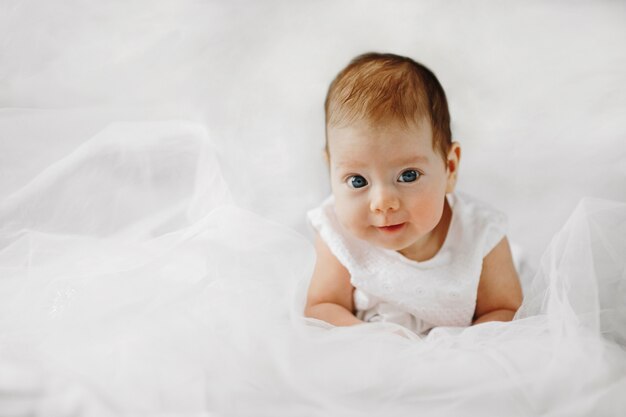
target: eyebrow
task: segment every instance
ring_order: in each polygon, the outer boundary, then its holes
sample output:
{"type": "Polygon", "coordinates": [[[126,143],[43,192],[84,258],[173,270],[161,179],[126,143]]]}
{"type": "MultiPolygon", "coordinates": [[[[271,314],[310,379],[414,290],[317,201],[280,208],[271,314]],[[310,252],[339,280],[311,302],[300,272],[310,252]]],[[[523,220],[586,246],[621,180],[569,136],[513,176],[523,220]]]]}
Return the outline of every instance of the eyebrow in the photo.
{"type": "MultiPolygon", "coordinates": [[[[429,160],[428,157],[420,155],[412,155],[412,156],[396,160],[390,161],[396,165],[407,165],[413,162],[418,163],[428,163],[429,160]]],[[[354,161],[348,161],[346,162],[340,162],[336,164],[336,168],[357,168],[366,167],[370,164],[366,162],[354,161]]]]}
{"type": "Polygon", "coordinates": [[[406,165],[412,162],[425,163],[429,161],[428,157],[420,155],[412,155],[412,156],[394,161],[392,161],[399,165],[406,165]]]}

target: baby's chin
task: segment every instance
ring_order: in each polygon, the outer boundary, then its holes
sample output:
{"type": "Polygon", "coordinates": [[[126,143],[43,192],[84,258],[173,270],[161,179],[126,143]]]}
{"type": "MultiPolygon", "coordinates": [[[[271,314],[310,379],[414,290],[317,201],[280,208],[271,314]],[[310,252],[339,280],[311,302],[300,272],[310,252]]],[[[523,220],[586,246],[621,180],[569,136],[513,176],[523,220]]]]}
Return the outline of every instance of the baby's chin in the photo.
{"type": "Polygon", "coordinates": [[[372,244],[380,248],[390,250],[396,251],[400,251],[407,248],[410,245],[403,243],[405,242],[396,242],[392,243],[388,242],[372,241],[369,242],[372,244]]]}
{"type": "Polygon", "coordinates": [[[365,233],[352,233],[358,238],[367,242],[372,245],[380,248],[389,250],[398,251],[405,249],[410,246],[411,242],[405,236],[387,237],[381,236],[380,232],[374,229],[369,231],[365,233]]]}

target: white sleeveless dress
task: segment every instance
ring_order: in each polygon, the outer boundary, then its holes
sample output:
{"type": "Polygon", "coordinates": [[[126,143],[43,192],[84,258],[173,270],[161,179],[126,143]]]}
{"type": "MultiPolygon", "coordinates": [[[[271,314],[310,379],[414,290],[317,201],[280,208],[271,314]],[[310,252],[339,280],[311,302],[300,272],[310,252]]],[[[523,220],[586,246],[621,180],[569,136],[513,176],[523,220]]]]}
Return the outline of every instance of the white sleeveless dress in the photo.
{"type": "Polygon", "coordinates": [[[350,273],[352,285],[356,288],[353,295],[357,318],[369,322],[381,321],[397,323],[419,334],[428,333],[432,328],[441,326],[462,327],[471,325],[475,309],[477,292],[483,259],[505,235],[507,219],[504,214],[465,194],[457,192],[446,196],[452,209],[452,217],[445,243],[433,258],[420,262],[412,260],[395,251],[378,247],[351,235],[340,225],[334,210],[334,199],[331,194],[320,206],[307,213],[310,224],[316,229],[331,251],[350,273]]]}

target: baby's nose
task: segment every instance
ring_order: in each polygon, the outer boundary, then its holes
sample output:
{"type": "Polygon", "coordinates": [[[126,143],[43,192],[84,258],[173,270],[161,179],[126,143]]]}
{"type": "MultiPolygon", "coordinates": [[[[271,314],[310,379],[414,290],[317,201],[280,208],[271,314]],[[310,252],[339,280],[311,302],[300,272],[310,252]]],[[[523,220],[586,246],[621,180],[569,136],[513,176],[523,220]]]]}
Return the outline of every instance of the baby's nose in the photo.
{"type": "Polygon", "coordinates": [[[399,209],[400,202],[398,197],[394,191],[387,188],[382,187],[377,190],[372,190],[372,195],[370,201],[370,210],[375,213],[384,213],[388,211],[393,211],[399,209]]]}

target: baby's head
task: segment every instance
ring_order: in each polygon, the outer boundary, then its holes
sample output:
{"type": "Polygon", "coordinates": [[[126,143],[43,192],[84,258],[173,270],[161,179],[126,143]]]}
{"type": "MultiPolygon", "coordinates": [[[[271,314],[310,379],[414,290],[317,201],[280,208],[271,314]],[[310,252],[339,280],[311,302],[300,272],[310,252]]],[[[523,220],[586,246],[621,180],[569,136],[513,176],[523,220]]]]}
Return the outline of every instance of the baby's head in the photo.
{"type": "Polygon", "coordinates": [[[460,155],[460,146],[451,140],[450,119],[445,93],[434,74],[425,67],[408,58],[390,54],[369,53],[356,57],[331,83],[325,103],[326,123],[326,154],[329,164],[336,211],[340,222],[349,232],[376,245],[399,251],[409,257],[419,258],[421,253],[441,231],[446,194],[454,189],[460,155]]]}
{"type": "Polygon", "coordinates": [[[429,69],[409,58],[391,54],[367,53],[354,58],[336,77],[330,85],[325,102],[326,136],[326,153],[329,157],[328,136],[328,129],[345,126],[358,122],[366,122],[373,126],[385,125],[391,123],[396,123],[406,128],[420,124],[424,118],[430,123],[433,135],[433,146],[440,154],[445,162],[452,143],[451,137],[450,120],[446,96],[437,78],[429,69]]]}

